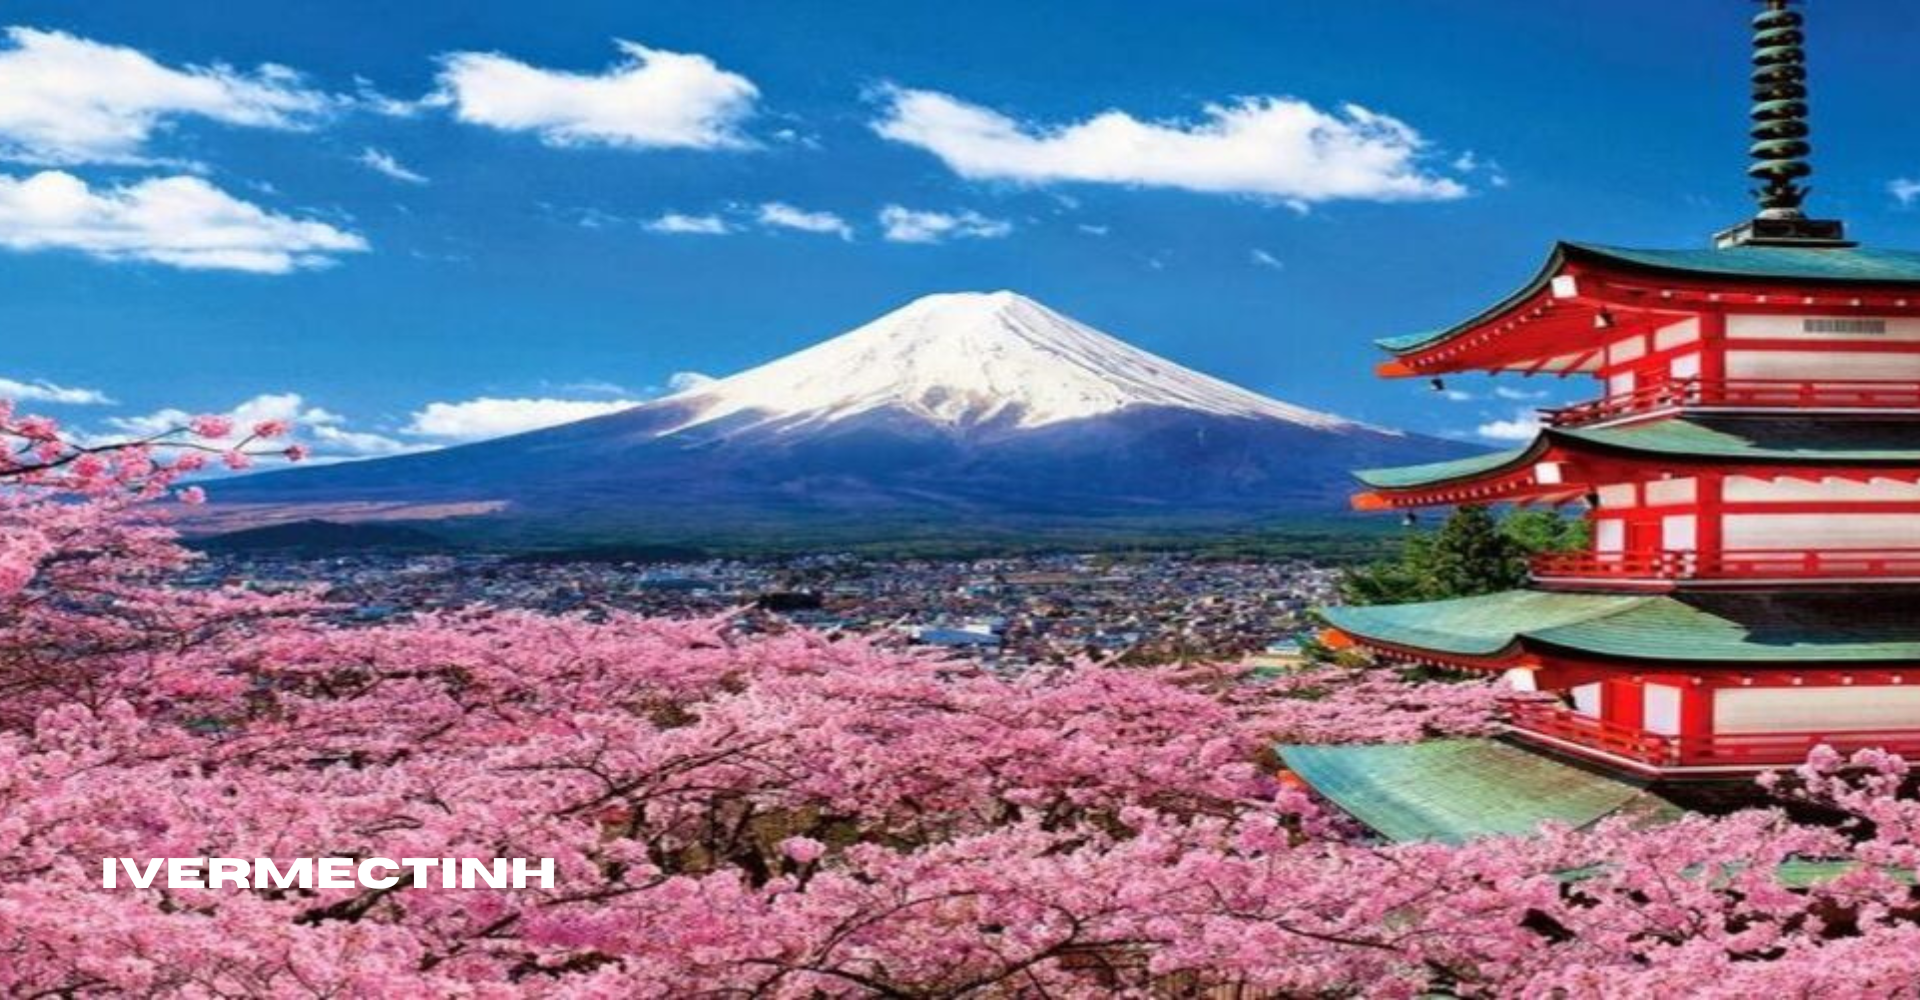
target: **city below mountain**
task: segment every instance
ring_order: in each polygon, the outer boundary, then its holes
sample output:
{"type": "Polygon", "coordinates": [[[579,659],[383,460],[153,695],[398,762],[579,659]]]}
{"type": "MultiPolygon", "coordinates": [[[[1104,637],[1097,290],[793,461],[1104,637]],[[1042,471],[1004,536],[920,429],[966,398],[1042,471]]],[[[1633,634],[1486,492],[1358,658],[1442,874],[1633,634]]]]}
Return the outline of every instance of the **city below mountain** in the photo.
{"type": "Polygon", "coordinates": [[[1011,292],[928,295],[853,331],[762,366],[615,414],[431,453],[262,474],[219,483],[201,531],[315,518],[437,520],[436,530],[473,538],[541,544],[744,541],[780,545],[890,539],[1006,540],[1058,538],[1080,541],[1257,528],[1277,522],[1330,515],[1344,508],[1351,468],[1441,460],[1473,452],[1467,445],[1382,429],[1273,400],[1152,355],[1011,292]]]}

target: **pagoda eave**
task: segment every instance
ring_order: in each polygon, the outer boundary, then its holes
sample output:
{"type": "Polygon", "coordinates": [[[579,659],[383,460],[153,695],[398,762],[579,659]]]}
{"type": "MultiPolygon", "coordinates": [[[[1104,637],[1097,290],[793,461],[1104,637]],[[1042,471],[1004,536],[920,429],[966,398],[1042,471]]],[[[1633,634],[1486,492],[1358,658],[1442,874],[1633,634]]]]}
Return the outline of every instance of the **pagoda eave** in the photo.
{"type": "MultiPolygon", "coordinates": [[[[1586,497],[1591,490],[1608,483],[1630,479],[1652,462],[1666,479],[1702,476],[1741,477],[1774,482],[1920,482],[1920,421],[1905,419],[1866,419],[1814,422],[1796,418],[1701,414],[1586,428],[1545,428],[1524,448],[1428,465],[1362,471],[1355,475],[1369,489],[1353,497],[1354,508],[1369,511],[1480,503],[1563,504],[1586,497]]],[[[1845,506],[1829,505],[1821,509],[1838,511],[1845,506]]]]}
{"type": "Polygon", "coordinates": [[[1680,595],[1578,594],[1523,590],[1415,604],[1327,608],[1323,613],[1343,643],[1430,662],[1491,669],[1592,670],[1703,678],[1702,682],[1752,686],[1761,672],[1773,672],[1786,684],[1797,674],[1805,683],[1814,671],[1844,687],[1871,677],[1891,684],[1920,683],[1920,624],[1909,613],[1920,591],[1905,589],[1801,594],[1794,608],[1785,607],[1765,593],[1723,593],[1680,595]]]}
{"type": "Polygon", "coordinates": [[[1391,378],[1428,377],[1467,372],[1505,372],[1565,376],[1594,370],[1600,357],[1598,330],[1617,336],[1649,331],[1705,313],[1795,314],[1920,316],[1920,300],[1913,293],[1920,276],[1920,256],[1837,249],[1790,251],[1774,248],[1757,252],[1768,254],[1852,255],[1788,259],[1788,267],[1773,259],[1769,271],[1749,265],[1753,249],[1683,252],[1634,251],[1561,242],[1529,284],[1484,313],[1448,329],[1378,342],[1394,357],[1375,368],[1379,376],[1391,378]]]}

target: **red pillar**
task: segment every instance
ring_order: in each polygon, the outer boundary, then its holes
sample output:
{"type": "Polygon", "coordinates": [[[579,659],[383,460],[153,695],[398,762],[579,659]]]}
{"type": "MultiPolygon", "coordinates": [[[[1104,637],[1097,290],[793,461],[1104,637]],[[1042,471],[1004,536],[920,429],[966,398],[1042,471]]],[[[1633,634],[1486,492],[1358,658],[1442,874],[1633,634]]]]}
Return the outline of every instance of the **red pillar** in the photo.
{"type": "Polygon", "coordinates": [[[1701,356],[1702,402],[1710,404],[1718,401],[1717,396],[1726,379],[1727,326],[1725,313],[1718,310],[1704,311],[1699,315],[1701,356]]]}
{"type": "Polygon", "coordinates": [[[1603,719],[1608,723],[1626,728],[1637,730],[1644,728],[1644,693],[1642,685],[1627,678],[1610,678],[1604,682],[1602,711],[1603,719]]]}
{"type": "Polygon", "coordinates": [[[1708,746],[1713,733],[1713,704],[1714,688],[1701,684],[1689,684],[1682,688],[1680,725],[1683,759],[1699,753],[1708,746]]]}
{"type": "Polygon", "coordinates": [[[1719,472],[1703,472],[1698,476],[1697,487],[1696,559],[1702,570],[1719,562],[1723,551],[1723,528],[1724,474],[1719,472]]]}

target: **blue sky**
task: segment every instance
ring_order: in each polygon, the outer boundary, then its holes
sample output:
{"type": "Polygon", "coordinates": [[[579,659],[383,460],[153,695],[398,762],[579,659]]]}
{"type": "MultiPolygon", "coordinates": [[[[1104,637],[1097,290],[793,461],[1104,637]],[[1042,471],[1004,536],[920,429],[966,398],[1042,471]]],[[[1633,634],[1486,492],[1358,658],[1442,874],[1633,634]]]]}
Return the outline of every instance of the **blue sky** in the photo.
{"type": "MultiPolygon", "coordinates": [[[[12,2],[0,58],[0,376],[34,408],[100,434],[164,424],[167,409],[306,416],[324,453],[361,455],[432,446],[649,396],[691,373],[726,374],[794,350],[931,291],[1011,288],[1174,360],[1292,402],[1418,430],[1469,436],[1528,405],[1465,381],[1458,400],[1371,377],[1371,338],[1455,321],[1525,280],[1555,238],[1685,247],[1742,218],[1747,3],[1544,4],[1527,0],[1195,3],[613,2],[12,2]]],[[[1897,100],[1920,89],[1920,8],[1879,0],[1812,5],[1816,212],[1841,215],[1870,243],[1920,246],[1920,139],[1897,100]]]]}

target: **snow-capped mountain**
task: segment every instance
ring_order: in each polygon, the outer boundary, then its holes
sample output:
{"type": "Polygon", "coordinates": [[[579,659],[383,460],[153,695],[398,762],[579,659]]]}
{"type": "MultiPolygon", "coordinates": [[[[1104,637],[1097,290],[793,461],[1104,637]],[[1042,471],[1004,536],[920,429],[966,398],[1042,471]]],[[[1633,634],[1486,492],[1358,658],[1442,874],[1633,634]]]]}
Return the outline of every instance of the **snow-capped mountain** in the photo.
{"type": "Polygon", "coordinates": [[[929,295],[849,332],[759,367],[614,414],[492,441],[423,454],[259,475],[221,484],[209,513],[225,526],[315,517],[461,515],[456,526],[531,540],[663,540],[694,543],[737,537],[769,542],[867,538],[1130,534],[1213,526],[1243,526],[1343,508],[1352,468],[1436,460],[1470,452],[1466,446],[1382,429],[1273,400],[1140,350],[1017,294],[1004,292],[929,295]]]}
{"type": "Polygon", "coordinates": [[[962,430],[984,426],[1018,430],[1102,416],[1131,407],[1168,407],[1228,417],[1271,418],[1316,428],[1346,430],[1356,427],[1351,421],[1283,403],[1174,364],[1078,322],[1014,292],[930,294],[847,333],[765,365],[672,397],[699,415],[669,432],[680,432],[741,414],[753,414],[753,425],[799,429],[890,409],[912,414],[934,424],[962,430]]]}

